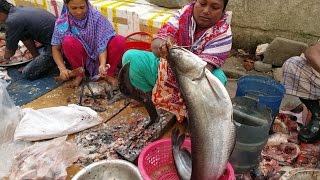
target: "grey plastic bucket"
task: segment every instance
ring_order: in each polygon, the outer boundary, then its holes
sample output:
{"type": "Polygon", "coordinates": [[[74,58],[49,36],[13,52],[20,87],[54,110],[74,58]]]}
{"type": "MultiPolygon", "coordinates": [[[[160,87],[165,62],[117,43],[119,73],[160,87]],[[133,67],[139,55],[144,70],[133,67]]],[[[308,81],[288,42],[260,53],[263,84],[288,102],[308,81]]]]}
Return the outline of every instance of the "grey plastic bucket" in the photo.
{"type": "Polygon", "coordinates": [[[259,159],[262,150],[267,140],[269,135],[269,131],[272,123],[272,111],[264,105],[260,104],[254,99],[243,96],[244,97],[236,97],[232,99],[233,107],[233,120],[235,124],[236,128],[236,142],[235,147],[231,155],[229,160],[233,167],[236,174],[246,173],[259,164],[259,159]]]}

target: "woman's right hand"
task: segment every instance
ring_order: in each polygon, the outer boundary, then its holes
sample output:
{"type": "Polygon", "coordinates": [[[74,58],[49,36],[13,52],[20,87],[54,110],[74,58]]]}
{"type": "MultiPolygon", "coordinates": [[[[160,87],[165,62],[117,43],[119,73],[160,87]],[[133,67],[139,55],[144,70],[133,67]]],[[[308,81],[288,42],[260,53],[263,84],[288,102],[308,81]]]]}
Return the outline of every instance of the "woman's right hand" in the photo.
{"type": "Polygon", "coordinates": [[[71,70],[64,68],[66,69],[61,69],[60,72],[60,76],[63,81],[65,81],[69,80],[70,76],[71,70]]]}
{"type": "Polygon", "coordinates": [[[169,49],[173,46],[171,45],[176,43],[175,42],[174,38],[169,36],[165,39],[159,39],[161,38],[154,39],[151,45],[152,52],[153,52],[155,56],[160,57],[166,58],[166,57],[168,54],[168,49],[169,49]]]}
{"type": "Polygon", "coordinates": [[[169,52],[167,51],[172,48],[172,47],[175,42],[173,38],[172,37],[168,37],[166,41],[163,41],[159,48],[160,56],[160,57],[165,58],[166,58],[169,52]]]}

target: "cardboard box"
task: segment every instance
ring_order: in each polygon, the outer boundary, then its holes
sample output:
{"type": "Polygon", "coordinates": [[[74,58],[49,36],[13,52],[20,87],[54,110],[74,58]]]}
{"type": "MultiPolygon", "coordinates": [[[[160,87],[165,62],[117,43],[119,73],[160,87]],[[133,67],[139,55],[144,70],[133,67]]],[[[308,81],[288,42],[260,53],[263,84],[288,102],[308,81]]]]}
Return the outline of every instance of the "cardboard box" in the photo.
{"type": "Polygon", "coordinates": [[[134,32],[139,31],[139,29],[137,25],[135,25],[139,23],[139,15],[142,14],[153,8],[148,5],[139,3],[139,0],[127,0],[123,1],[115,0],[107,0],[103,1],[99,0],[94,0],[96,1],[90,1],[94,8],[95,8],[99,11],[111,22],[115,29],[117,33],[118,33],[125,36],[134,32]]]}
{"type": "Polygon", "coordinates": [[[16,6],[20,5],[25,6],[31,6],[43,9],[47,11],[52,13],[53,15],[58,16],[60,15],[63,5],[63,0],[8,0],[8,2],[9,2],[16,6]]]}
{"type": "Polygon", "coordinates": [[[157,34],[157,33],[164,23],[166,23],[174,14],[177,10],[175,9],[169,9],[157,7],[153,7],[152,9],[145,13],[140,15],[139,20],[139,30],[142,31],[147,32],[151,34],[157,34]]]}
{"type": "Polygon", "coordinates": [[[10,2],[15,5],[31,6],[43,9],[48,11],[48,7],[47,0],[11,0],[7,1],[10,2]]]}

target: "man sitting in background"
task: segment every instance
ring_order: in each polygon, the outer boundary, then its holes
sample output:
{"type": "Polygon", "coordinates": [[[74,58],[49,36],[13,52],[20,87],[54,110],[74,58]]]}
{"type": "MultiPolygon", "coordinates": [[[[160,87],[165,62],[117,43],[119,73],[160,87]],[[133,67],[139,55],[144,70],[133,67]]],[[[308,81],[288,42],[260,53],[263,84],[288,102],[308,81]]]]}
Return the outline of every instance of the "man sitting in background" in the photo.
{"type": "Polygon", "coordinates": [[[46,74],[49,69],[50,69],[56,66],[52,57],[51,46],[51,39],[55,23],[56,17],[50,13],[42,9],[32,7],[28,6],[18,6],[16,7],[9,3],[5,0],[0,0],[0,23],[5,23],[6,27],[6,47],[4,56],[0,57],[0,63],[4,63],[9,62],[11,57],[15,54],[16,50],[17,50],[19,41],[22,41],[29,51],[34,59],[24,68],[22,72],[25,78],[33,80],[33,79],[37,79],[42,75],[46,74]],[[43,45],[44,45],[44,51],[41,55],[38,51],[36,47],[35,40],[43,45]]]}
{"type": "Polygon", "coordinates": [[[312,142],[320,139],[320,107],[319,103],[320,95],[320,41],[314,45],[310,46],[305,52],[305,57],[297,57],[299,56],[289,58],[283,65],[283,78],[282,82],[286,90],[287,94],[296,96],[300,98],[300,99],[312,113],[311,121],[305,126],[301,129],[298,137],[301,141],[306,142],[312,142]]]}

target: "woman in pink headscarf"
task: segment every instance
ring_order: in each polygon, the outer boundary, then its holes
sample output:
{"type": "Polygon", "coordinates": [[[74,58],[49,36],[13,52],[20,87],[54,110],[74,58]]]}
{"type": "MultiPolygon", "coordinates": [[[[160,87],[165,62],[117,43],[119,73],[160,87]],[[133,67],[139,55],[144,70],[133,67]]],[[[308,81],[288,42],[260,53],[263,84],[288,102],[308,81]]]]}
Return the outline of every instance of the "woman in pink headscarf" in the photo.
{"type": "MultiPolygon", "coordinates": [[[[79,67],[84,67],[87,75],[92,80],[97,80],[98,77],[105,77],[111,84],[116,85],[118,80],[114,76],[117,66],[121,61],[122,56],[125,51],[125,41],[124,37],[117,35],[114,29],[108,20],[105,19],[103,15],[91,6],[88,0],[65,0],[65,6],[62,11],[61,15],[56,22],[51,44],[52,44],[52,51],[53,57],[60,71],[60,76],[64,80],[69,80],[71,70],[67,69],[63,59],[63,53],[74,70],[79,67]]],[[[71,84],[72,88],[79,86],[83,78],[83,74],[78,74],[71,84]]]]}

